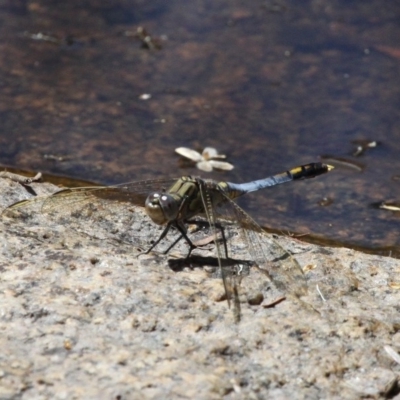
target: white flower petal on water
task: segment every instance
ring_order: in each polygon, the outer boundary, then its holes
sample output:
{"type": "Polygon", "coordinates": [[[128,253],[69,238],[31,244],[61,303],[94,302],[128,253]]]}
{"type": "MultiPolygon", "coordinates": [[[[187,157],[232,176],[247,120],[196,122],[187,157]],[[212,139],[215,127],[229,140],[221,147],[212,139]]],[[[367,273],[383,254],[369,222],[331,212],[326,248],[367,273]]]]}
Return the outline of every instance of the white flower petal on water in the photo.
{"type": "Polygon", "coordinates": [[[231,170],[235,167],[231,164],[226,162],[216,160],[221,159],[225,159],[227,156],[218,153],[217,149],[210,147],[206,147],[201,154],[196,151],[189,148],[183,147],[175,148],[175,152],[184,157],[196,162],[196,167],[202,171],[209,172],[213,170],[213,168],[224,170],[231,170]]]}
{"type": "Polygon", "coordinates": [[[196,163],[196,167],[201,170],[207,172],[211,172],[213,168],[213,167],[210,161],[201,161],[196,163]]]}
{"type": "Polygon", "coordinates": [[[227,162],[212,160],[208,161],[208,163],[214,168],[224,170],[231,170],[235,167],[233,165],[227,162]]]}
{"type": "Polygon", "coordinates": [[[205,160],[218,159],[225,159],[226,157],[225,155],[219,154],[218,155],[218,151],[214,148],[210,147],[207,147],[203,150],[202,155],[205,160]]]}
{"type": "Polygon", "coordinates": [[[184,147],[180,147],[175,149],[175,152],[184,157],[196,162],[199,162],[203,160],[203,158],[201,154],[194,150],[184,147]]]}

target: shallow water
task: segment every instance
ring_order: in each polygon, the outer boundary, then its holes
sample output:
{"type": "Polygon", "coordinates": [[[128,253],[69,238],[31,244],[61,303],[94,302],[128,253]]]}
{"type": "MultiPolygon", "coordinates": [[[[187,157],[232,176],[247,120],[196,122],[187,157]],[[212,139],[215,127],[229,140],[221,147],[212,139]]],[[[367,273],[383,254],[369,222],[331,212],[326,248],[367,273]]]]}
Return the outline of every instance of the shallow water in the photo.
{"type": "Polygon", "coordinates": [[[2,123],[0,134],[0,164],[109,184],[158,176],[207,175],[191,167],[185,168],[173,149],[182,146],[198,149],[214,145],[236,168],[230,172],[213,172],[209,177],[237,182],[258,179],[298,165],[322,159],[337,166],[333,173],[315,179],[295,183],[248,196],[240,202],[262,225],[284,233],[289,231],[323,240],[331,240],[393,254],[400,252],[398,232],[400,213],[371,207],[375,202],[400,200],[399,157],[400,48],[398,44],[400,5],[375,1],[354,2],[336,1],[275,2],[211,1],[176,1],[124,1],[112,2],[0,1],[0,41],[2,52],[0,63],[0,112],[2,123]],[[146,28],[155,46],[147,50],[135,33],[139,26],[146,28]],[[378,146],[368,148],[358,157],[356,140],[378,141],[378,146]],[[146,101],[142,94],[152,95],[146,101]]]}

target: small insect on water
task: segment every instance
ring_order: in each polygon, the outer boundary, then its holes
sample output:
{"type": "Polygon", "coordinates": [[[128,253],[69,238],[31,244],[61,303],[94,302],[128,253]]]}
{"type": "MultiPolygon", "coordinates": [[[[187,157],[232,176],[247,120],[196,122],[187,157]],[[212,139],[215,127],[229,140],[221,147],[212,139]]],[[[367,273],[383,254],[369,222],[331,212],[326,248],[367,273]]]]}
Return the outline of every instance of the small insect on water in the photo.
{"type": "Polygon", "coordinates": [[[247,251],[249,260],[280,289],[297,297],[305,294],[307,288],[303,271],[295,259],[254,221],[246,212],[235,203],[234,199],[247,193],[288,182],[316,177],[331,171],[334,167],[321,163],[310,163],[261,180],[239,184],[196,177],[186,176],[176,179],[147,180],[106,187],[83,187],[62,190],[46,197],[20,201],[8,207],[2,214],[12,214],[32,205],[39,204],[41,212],[51,216],[59,223],[70,224],[74,220],[78,220],[80,224],[87,226],[100,219],[105,225],[110,235],[116,232],[120,234],[119,238],[123,241],[126,231],[136,231],[135,220],[139,212],[146,213],[152,222],[163,228],[162,232],[147,250],[151,251],[165,239],[171,230],[176,231],[173,243],[166,249],[166,253],[183,238],[189,246],[187,258],[196,246],[190,238],[187,228],[188,224],[207,224],[212,235],[222,240],[214,240],[219,274],[222,279],[226,298],[229,304],[232,300],[235,322],[240,320],[240,304],[238,294],[243,266],[241,261],[229,258],[227,243],[227,239],[238,234],[247,251]]]}

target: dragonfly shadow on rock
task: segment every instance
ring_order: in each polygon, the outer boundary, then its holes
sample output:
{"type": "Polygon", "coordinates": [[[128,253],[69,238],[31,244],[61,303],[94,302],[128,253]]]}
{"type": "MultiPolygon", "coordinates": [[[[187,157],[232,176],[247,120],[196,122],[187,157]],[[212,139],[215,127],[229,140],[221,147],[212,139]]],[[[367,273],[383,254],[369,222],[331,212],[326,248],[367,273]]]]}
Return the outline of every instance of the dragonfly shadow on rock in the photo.
{"type": "Polygon", "coordinates": [[[198,268],[205,269],[209,272],[211,272],[212,277],[217,277],[221,278],[221,274],[219,270],[220,264],[222,269],[224,269],[228,274],[242,277],[249,275],[251,267],[255,264],[252,261],[246,260],[227,258],[229,259],[224,258],[219,261],[217,257],[210,256],[190,255],[189,257],[175,258],[168,259],[168,265],[171,270],[175,272],[180,272],[187,268],[194,269],[198,268]]]}
{"type": "MultiPolygon", "coordinates": [[[[239,289],[243,278],[247,277],[251,272],[251,267],[255,264],[251,261],[240,259],[225,258],[219,259],[214,256],[202,256],[198,254],[183,258],[168,259],[168,265],[171,270],[177,273],[182,272],[187,268],[194,269],[200,269],[204,270],[210,279],[214,279],[223,280],[223,290],[219,293],[213,293],[213,297],[215,301],[228,301],[229,305],[233,305],[233,312],[235,321],[238,322],[241,317],[241,303],[246,302],[252,303],[239,295],[243,294],[239,289]]],[[[262,294],[258,294],[258,304],[262,303],[263,298],[262,294]]]]}

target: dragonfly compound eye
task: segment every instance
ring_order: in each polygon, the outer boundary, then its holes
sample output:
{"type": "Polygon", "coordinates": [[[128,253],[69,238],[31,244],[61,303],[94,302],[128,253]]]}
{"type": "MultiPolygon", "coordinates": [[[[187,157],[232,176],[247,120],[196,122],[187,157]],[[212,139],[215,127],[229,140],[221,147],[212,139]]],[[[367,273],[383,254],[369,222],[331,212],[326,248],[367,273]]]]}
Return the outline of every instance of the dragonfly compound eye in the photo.
{"type": "Polygon", "coordinates": [[[179,204],[174,197],[168,194],[152,193],[147,198],[145,204],[145,208],[147,215],[151,218],[153,222],[159,225],[162,225],[171,221],[176,220],[179,208],[179,204]]]}

